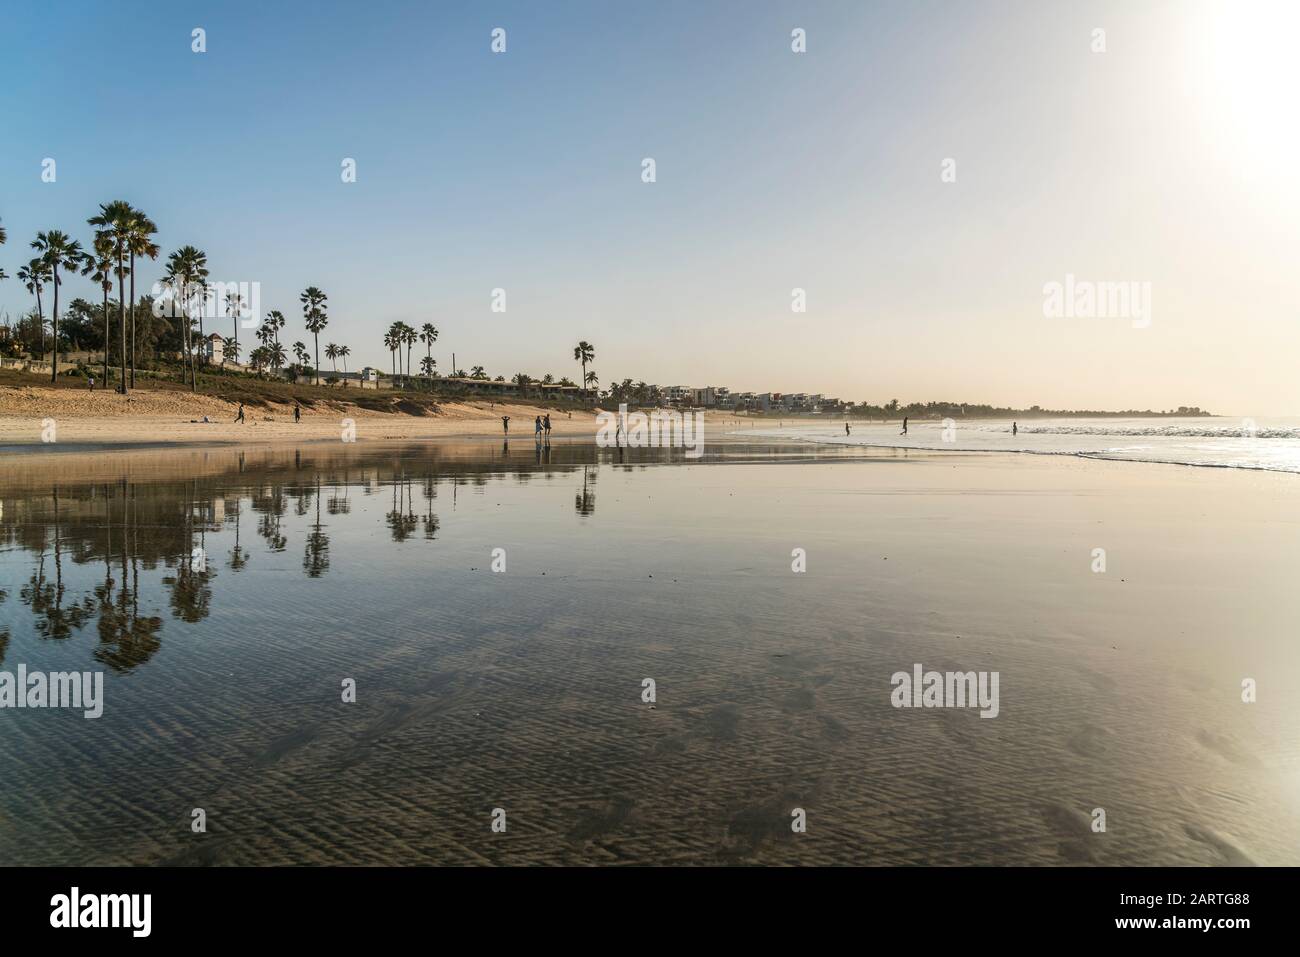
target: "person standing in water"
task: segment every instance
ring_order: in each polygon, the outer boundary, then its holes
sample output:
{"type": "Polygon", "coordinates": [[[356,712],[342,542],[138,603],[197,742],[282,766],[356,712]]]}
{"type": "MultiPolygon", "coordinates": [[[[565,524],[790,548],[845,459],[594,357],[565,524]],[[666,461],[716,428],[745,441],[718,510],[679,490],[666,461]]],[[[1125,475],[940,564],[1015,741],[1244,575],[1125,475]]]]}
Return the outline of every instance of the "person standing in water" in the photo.
{"type": "Polygon", "coordinates": [[[1017,423],[1013,421],[1013,429],[1012,431],[1013,437],[1017,435],[1018,429],[1017,423]]]}
{"type": "Polygon", "coordinates": [[[548,438],[552,429],[552,425],[550,420],[549,413],[544,416],[543,424],[544,432],[548,438]]]}
{"type": "Polygon", "coordinates": [[[851,433],[849,424],[846,420],[845,425],[845,433],[846,435],[850,435],[851,433]]]}
{"type": "Polygon", "coordinates": [[[905,416],[902,423],[902,430],[899,435],[906,435],[908,430],[908,418],[905,416]]]}
{"type": "Polygon", "coordinates": [[[508,435],[508,430],[509,416],[502,416],[503,429],[503,433],[508,435]]]}
{"type": "Polygon", "coordinates": [[[542,433],[543,429],[542,421],[540,416],[535,417],[535,436],[540,437],[542,433]]]}

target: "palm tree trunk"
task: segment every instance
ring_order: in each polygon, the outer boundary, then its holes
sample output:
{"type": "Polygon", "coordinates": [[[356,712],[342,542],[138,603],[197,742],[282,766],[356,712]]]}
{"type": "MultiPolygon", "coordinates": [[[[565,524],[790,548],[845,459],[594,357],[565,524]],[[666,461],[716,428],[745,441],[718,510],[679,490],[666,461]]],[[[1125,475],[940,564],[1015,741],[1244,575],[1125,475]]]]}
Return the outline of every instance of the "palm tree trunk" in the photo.
{"type": "Polygon", "coordinates": [[[104,328],[103,363],[103,384],[106,389],[109,379],[109,346],[111,338],[111,332],[108,308],[108,289],[101,285],[103,300],[104,328]]]}
{"type": "Polygon", "coordinates": [[[126,298],[123,271],[123,262],[121,245],[119,241],[117,258],[118,266],[119,308],[119,334],[121,349],[121,387],[123,396],[128,393],[127,370],[127,360],[126,308],[125,304],[126,298]]]}
{"type": "Polygon", "coordinates": [[[58,273],[58,265],[56,260],[52,268],[54,282],[52,328],[53,347],[51,380],[52,384],[56,384],[58,357],[57,349],[58,335],[59,280],[58,273]]]}
{"type": "Polygon", "coordinates": [[[130,294],[131,298],[130,313],[130,387],[135,388],[135,367],[136,363],[135,348],[135,298],[134,293],[135,271],[135,255],[133,250],[130,254],[130,294]]]}
{"type": "Polygon", "coordinates": [[[40,285],[36,286],[36,296],[38,311],[38,329],[40,337],[40,344],[41,358],[44,359],[45,355],[43,309],[40,290],[40,285]]]}
{"type": "Polygon", "coordinates": [[[315,368],[314,372],[315,384],[320,385],[319,360],[319,353],[318,334],[314,332],[315,368]]]}

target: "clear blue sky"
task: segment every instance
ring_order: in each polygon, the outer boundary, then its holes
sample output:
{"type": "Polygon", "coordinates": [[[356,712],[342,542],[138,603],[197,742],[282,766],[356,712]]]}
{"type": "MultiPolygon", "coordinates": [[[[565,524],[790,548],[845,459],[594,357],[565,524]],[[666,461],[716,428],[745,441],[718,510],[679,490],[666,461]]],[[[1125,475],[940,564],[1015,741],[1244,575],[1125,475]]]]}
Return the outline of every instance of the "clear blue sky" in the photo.
{"type": "MultiPolygon", "coordinates": [[[[1260,355],[1295,354],[1298,192],[1287,164],[1265,162],[1247,176],[1228,142],[1266,158],[1298,144],[1240,137],[1230,118],[1294,74],[1265,76],[1225,106],[1207,88],[1225,69],[1237,75],[1279,25],[1230,3],[836,2],[260,3],[112,2],[8,5],[0,16],[0,216],[10,235],[0,263],[12,277],[38,229],[61,228],[88,242],[87,217],[106,201],[122,197],[152,215],[165,253],[189,242],[207,251],[213,279],[262,282],[262,306],[290,315],[290,338],[303,338],[298,292],[317,284],[331,297],[327,340],[351,345],[353,366],[389,362],[379,339],[392,320],[439,326],[438,367],[484,365],[491,374],[576,374],[572,344],[593,341],[602,385],[626,377],[665,384],[726,384],[736,389],[823,392],[857,400],[941,398],[1099,407],[1200,404],[1231,412],[1300,412],[1292,386],[1255,364],[1260,355]],[[1153,282],[1153,325],[1044,319],[1042,285],[1065,276],[1153,282]],[[1224,24],[1240,25],[1234,61],[1222,63],[1224,24]],[[790,289],[807,288],[809,313],[790,312],[790,289]],[[808,54],[790,52],[791,28],[807,29],[808,54]],[[507,29],[508,53],[490,53],[490,30],[507,29]],[[507,289],[508,313],[489,311],[492,288],[507,289]],[[641,183],[641,158],[657,160],[658,183],[641,183]],[[40,182],[42,158],[58,161],[58,183],[40,182]],[[356,158],[358,183],[340,182],[342,158],[356,158]],[[1107,29],[1107,53],[1090,52],[1090,30],[1107,29]],[[957,159],[957,183],[940,183],[943,158],[957,159]],[[207,30],[207,53],[191,53],[192,28],[207,30]]],[[[31,299],[15,279],[0,283],[0,309],[16,317],[31,299]]],[[[90,283],[76,279],[64,293],[94,297],[90,283]]]]}

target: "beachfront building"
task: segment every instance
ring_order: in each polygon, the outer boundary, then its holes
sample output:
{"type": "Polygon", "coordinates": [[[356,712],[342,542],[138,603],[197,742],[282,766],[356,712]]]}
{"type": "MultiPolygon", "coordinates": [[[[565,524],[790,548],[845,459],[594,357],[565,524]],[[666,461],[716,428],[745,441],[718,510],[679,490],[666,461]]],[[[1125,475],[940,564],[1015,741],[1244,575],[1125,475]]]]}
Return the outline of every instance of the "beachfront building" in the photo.
{"type": "Polygon", "coordinates": [[[209,364],[222,364],[224,357],[224,349],[225,341],[223,337],[215,332],[205,338],[202,347],[202,355],[203,361],[209,364]]]}
{"type": "Polygon", "coordinates": [[[663,394],[665,402],[670,405],[680,405],[690,401],[692,390],[688,387],[677,385],[671,385],[663,388],[663,394]]]}

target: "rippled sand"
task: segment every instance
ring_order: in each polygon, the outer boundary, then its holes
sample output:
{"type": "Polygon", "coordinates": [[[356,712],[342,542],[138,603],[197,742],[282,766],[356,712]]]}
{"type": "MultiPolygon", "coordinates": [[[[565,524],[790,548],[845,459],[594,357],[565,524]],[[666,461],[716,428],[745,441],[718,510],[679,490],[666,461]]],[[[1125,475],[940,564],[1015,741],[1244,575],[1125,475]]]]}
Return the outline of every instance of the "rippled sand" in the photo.
{"type": "Polygon", "coordinates": [[[772,449],[735,446],[699,465],[648,452],[643,458],[559,443],[544,457],[528,442],[262,452],[168,465],[163,452],[82,484],[72,464],[6,484],[0,521],[0,668],[106,669],[106,713],[96,722],[68,712],[0,710],[0,862],[22,864],[421,864],[1145,864],[1300,863],[1300,659],[1294,637],[1300,489],[1292,477],[1060,459],[833,450],[775,462],[772,449]],[[931,670],[999,670],[1001,715],[890,707],[890,675],[918,661],[931,670]],[[182,558],[203,547],[209,572],[187,575],[182,558]],[[1259,681],[1258,703],[1240,702],[1243,677],[1259,681]],[[792,809],[807,809],[808,833],[791,833],[792,809]],[[342,678],[357,680],[357,703],[340,702],[342,678]],[[189,830],[194,807],[207,811],[207,834],[189,830]],[[491,549],[506,548],[507,572],[491,572],[491,549]],[[791,572],[791,549],[806,549],[807,573],[791,572]],[[644,677],[658,684],[654,709],[640,699],[644,677]],[[1090,571],[1096,547],[1107,549],[1107,572],[1090,571]],[[496,807],[506,809],[507,833],[489,828],[496,807]],[[1105,808],[1107,832],[1092,832],[1093,808],[1105,808]]]}

